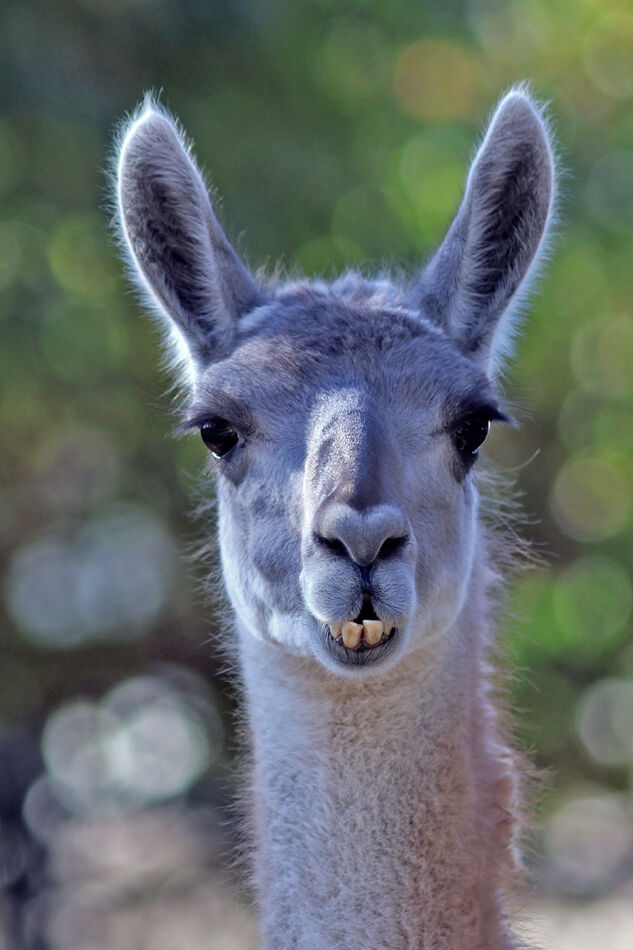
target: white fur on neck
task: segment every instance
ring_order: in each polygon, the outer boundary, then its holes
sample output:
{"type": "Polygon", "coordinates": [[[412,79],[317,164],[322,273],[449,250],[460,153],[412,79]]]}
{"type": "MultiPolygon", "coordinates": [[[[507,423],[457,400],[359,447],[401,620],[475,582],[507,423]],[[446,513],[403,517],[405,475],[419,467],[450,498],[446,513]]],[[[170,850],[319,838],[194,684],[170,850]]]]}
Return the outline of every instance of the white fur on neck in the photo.
{"type": "Polygon", "coordinates": [[[294,657],[245,633],[239,638],[252,748],[252,786],[247,792],[255,840],[255,884],[260,904],[264,950],[358,948],[397,950],[503,950],[516,946],[503,916],[504,886],[514,858],[515,779],[509,754],[499,733],[485,658],[487,632],[457,627],[446,633],[446,648],[431,668],[425,650],[409,655],[397,669],[381,679],[354,682],[331,676],[315,661],[294,657]]]}

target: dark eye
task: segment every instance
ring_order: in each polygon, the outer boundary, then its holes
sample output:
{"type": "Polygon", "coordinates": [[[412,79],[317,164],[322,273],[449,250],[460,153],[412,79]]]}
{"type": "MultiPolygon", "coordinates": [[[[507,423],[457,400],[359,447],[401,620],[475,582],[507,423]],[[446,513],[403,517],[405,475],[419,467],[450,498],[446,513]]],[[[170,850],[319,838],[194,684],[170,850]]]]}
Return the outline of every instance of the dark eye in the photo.
{"type": "Polygon", "coordinates": [[[219,417],[214,417],[200,424],[200,430],[202,439],[207,447],[216,458],[221,458],[227,456],[237,443],[239,438],[237,432],[233,428],[226,420],[219,417]]]}
{"type": "Polygon", "coordinates": [[[479,448],[483,443],[488,433],[490,424],[490,416],[484,412],[475,412],[462,420],[454,430],[452,434],[454,445],[466,464],[472,464],[477,457],[479,448]]]}

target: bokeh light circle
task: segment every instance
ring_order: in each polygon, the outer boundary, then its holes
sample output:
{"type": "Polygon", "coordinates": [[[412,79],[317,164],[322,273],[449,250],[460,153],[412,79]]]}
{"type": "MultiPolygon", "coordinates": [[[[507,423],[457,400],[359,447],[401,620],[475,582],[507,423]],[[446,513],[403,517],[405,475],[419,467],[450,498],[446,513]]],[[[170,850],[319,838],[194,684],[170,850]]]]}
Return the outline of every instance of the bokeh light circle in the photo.
{"type": "Polygon", "coordinates": [[[10,566],[6,584],[7,605],[18,625],[29,638],[47,645],[66,648],[85,642],[107,638],[126,640],[140,636],[156,617],[168,599],[176,568],[176,558],[171,536],[156,516],[146,509],[135,505],[114,505],[94,518],[53,531],[50,535],[18,549],[10,566]]]}
{"type": "Polygon", "coordinates": [[[604,93],[614,98],[625,99],[633,97],[633,16],[624,12],[612,12],[600,20],[590,31],[587,37],[584,58],[584,65],[586,72],[598,88],[604,93]]]}
{"type": "Polygon", "coordinates": [[[578,734],[585,748],[593,760],[601,765],[620,766],[633,764],[633,679],[617,678],[607,678],[597,682],[584,691],[578,706],[576,722],[578,734]]]}
{"type": "Polygon", "coordinates": [[[480,76],[480,64],[473,51],[462,46],[433,39],[424,39],[406,46],[397,60],[394,81],[394,95],[405,114],[419,119],[444,121],[461,118],[471,118],[475,109],[480,76]]]}
{"type": "Polygon", "coordinates": [[[576,647],[581,654],[593,655],[604,648],[617,634],[623,631],[630,618],[633,604],[633,589],[630,575],[615,559],[604,556],[588,555],[576,560],[563,569],[556,580],[553,591],[554,615],[564,642],[576,647]]]}
{"type": "MultiPolygon", "coordinates": [[[[84,815],[132,810],[179,795],[190,787],[220,755],[223,742],[223,728],[211,690],[200,682],[189,696],[178,688],[167,671],[167,675],[147,675],[130,678],[115,687],[100,701],[76,700],[61,707],[49,716],[42,735],[42,752],[51,789],[62,806],[75,814],[84,815]]],[[[37,816],[39,799],[35,799],[30,810],[37,816]]]]}
{"type": "Polygon", "coordinates": [[[551,510],[561,529],[571,538],[585,542],[594,542],[608,538],[618,533],[627,523],[631,506],[631,486],[622,474],[608,461],[598,458],[572,458],[561,469],[555,481],[550,498],[551,510]]]}
{"type": "Polygon", "coordinates": [[[571,353],[571,366],[582,389],[607,397],[627,397],[633,393],[633,318],[626,314],[616,316],[606,316],[583,325],[574,336],[571,353]]]}
{"type": "Polygon", "coordinates": [[[571,893],[584,894],[605,886],[615,881],[629,859],[633,849],[633,824],[624,796],[597,792],[579,796],[564,803],[555,810],[545,824],[544,849],[558,888],[571,893]]]}

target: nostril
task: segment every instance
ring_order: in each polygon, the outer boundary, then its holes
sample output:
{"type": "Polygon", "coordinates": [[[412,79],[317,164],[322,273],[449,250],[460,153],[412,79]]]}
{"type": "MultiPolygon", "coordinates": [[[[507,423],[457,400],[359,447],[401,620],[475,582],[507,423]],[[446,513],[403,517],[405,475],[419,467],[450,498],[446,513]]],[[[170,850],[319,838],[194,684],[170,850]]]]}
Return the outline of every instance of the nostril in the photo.
{"type": "Polygon", "coordinates": [[[313,536],[317,544],[328,549],[334,553],[345,556],[349,556],[346,548],[342,541],[337,538],[328,538],[315,532],[313,536]]]}
{"type": "Polygon", "coordinates": [[[397,537],[388,537],[382,544],[378,553],[378,557],[388,557],[400,553],[402,549],[406,544],[408,540],[408,535],[404,535],[397,537]]]}
{"type": "MultiPolygon", "coordinates": [[[[351,556],[349,549],[339,538],[322,535],[317,532],[313,532],[313,538],[317,545],[327,549],[333,553],[342,556],[347,557],[351,556]]],[[[400,553],[402,549],[408,542],[408,535],[396,536],[386,538],[382,543],[375,558],[386,558],[400,553]]],[[[364,586],[368,586],[367,578],[363,578],[364,586]]],[[[367,570],[367,566],[361,566],[364,572],[367,570]]],[[[353,556],[351,560],[356,560],[353,556]]]]}
{"type": "Polygon", "coordinates": [[[338,558],[347,558],[361,567],[368,567],[378,560],[387,560],[398,556],[411,540],[410,527],[403,511],[397,506],[387,503],[371,507],[366,510],[359,510],[338,502],[327,501],[320,506],[315,515],[311,527],[313,547],[338,558]]]}

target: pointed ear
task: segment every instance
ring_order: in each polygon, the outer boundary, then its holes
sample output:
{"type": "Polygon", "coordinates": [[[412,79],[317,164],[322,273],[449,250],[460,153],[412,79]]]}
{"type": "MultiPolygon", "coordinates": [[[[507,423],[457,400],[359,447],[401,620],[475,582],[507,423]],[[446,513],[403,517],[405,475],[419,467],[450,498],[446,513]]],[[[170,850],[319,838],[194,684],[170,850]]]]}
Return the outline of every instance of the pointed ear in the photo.
{"type": "Polygon", "coordinates": [[[171,117],[151,100],[146,100],[143,109],[124,130],[119,153],[117,176],[118,215],[120,228],[131,257],[133,277],[141,288],[185,345],[194,367],[198,369],[225,356],[232,348],[237,320],[259,301],[259,291],[253,279],[228,241],[214,214],[204,182],[187,145],[171,117]]]}
{"type": "Polygon", "coordinates": [[[507,94],[497,107],[486,135],[469,172],[463,201],[445,239],[425,269],[416,289],[417,300],[424,314],[438,322],[468,356],[480,362],[488,372],[493,372],[511,348],[513,337],[512,313],[525,295],[539,259],[547,245],[547,236],[551,220],[554,191],[554,162],[547,127],[541,114],[524,90],[516,89],[507,94]]]}

